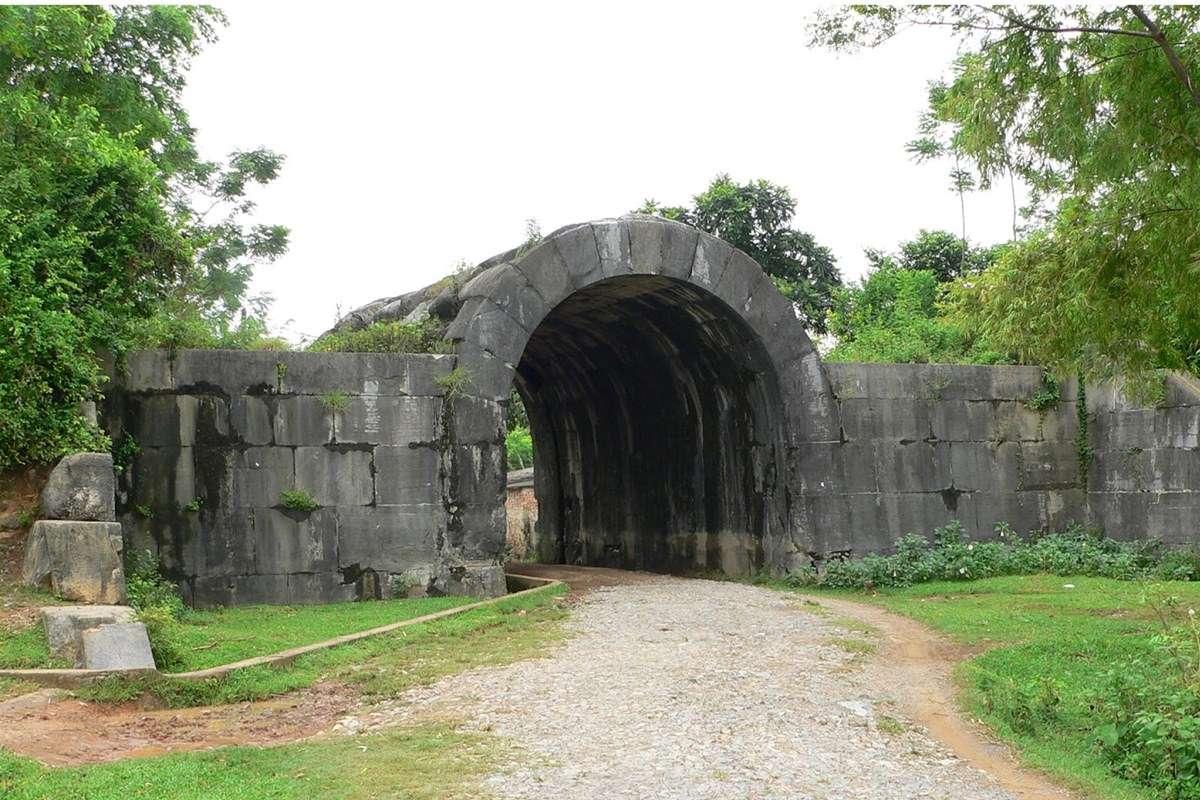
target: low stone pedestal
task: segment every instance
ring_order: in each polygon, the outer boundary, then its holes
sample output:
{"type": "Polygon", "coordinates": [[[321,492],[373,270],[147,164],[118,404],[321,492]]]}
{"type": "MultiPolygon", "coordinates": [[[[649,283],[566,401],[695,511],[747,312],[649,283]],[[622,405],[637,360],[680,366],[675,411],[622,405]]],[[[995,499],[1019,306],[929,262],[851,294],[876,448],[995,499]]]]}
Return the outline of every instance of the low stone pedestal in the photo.
{"type": "Polygon", "coordinates": [[[58,596],[87,603],[122,604],[126,600],[125,580],[121,558],[122,532],[120,523],[105,522],[41,520],[35,523],[28,536],[22,574],[23,581],[28,585],[48,589],[58,596]]]}
{"type": "Polygon", "coordinates": [[[51,656],[71,661],[76,668],[83,667],[82,632],[105,625],[136,622],[136,614],[133,609],[127,606],[96,605],[92,606],[58,606],[41,608],[40,613],[45,629],[51,656]]]}
{"type": "Polygon", "coordinates": [[[132,622],[105,625],[82,632],[83,666],[88,669],[154,669],[155,665],[145,626],[141,623],[132,622]]]}

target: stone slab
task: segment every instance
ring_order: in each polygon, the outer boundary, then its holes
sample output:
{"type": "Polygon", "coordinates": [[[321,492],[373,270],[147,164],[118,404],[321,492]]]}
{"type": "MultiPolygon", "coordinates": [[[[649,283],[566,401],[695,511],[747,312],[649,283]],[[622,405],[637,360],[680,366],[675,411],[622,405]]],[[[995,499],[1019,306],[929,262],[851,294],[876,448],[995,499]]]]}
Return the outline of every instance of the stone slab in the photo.
{"type": "Polygon", "coordinates": [[[84,631],[81,635],[84,668],[89,669],[154,669],[155,665],[146,629],[142,623],[128,622],[105,625],[84,631]]]}
{"type": "Polygon", "coordinates": [[[109,624],[136,622],[136,613],[131,607],[116,605],[88,605],[84,606],[53,606],[40,608],[40,614],[47,638],[49,650],[53,657],[69,660],[78,668],[83,666],[82,649],[82,634],[85,630],[109,624]]]}
{"type": "Polygon", "coordinates": [[[27,539],[21,578],[26,585],[47,588],[60,597],[90,603],[121,604],[126,600],[125,578],[121,558],[122,543],[121,524],[113,522],[39,520],[31,529],[27,539]]]}

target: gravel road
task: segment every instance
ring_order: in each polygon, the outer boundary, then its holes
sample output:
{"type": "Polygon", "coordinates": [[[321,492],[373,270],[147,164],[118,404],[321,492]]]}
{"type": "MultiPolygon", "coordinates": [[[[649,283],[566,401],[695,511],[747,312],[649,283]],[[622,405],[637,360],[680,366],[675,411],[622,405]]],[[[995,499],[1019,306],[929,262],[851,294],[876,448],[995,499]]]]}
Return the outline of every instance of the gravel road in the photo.
{"type": "Polygon", "coordinates": [[[568,624],[573,636],[545,658],[462,673],[341,721],[336,730],[359,733],[426,716],[466,718],[469,726],[504,736],[522,749],[521,759],[481,783],[481,796],[567,800],[676,798],[724,800],[750,798],[1012,800],[990,777],[961,762],[895,711],[895,686],[879,685],[862,666],[870,657],[848,642],[871,637],[844,629],[796,599],[767,589],[731,583],[659,577],[591,590],[575,608],[568,624]]]}

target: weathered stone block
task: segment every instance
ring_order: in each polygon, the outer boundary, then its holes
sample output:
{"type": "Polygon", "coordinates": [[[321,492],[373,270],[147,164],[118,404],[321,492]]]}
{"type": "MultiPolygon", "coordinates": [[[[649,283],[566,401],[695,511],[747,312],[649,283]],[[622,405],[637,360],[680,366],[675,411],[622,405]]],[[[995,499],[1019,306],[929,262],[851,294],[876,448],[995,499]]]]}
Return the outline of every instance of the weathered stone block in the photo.
{"type": "Polygon", "coordinates": [[[77,668],[83,666],[82,651],[82,632],[102,625],[132,622],[136,621],[136,612],[128,606],[110,605],[90,605],[86,606],[60,606],[44,607],[39,610],[44,627],[51,656],[69,661],[77,668]]]}
{"type": "Polygon", "coordinates": [[[365,506],[374,502],[374,483],[372,469],[372,454],[370,450],[349,450],[321,447],[296,447],[296,486],[310,493],[320,506],[365,506]]]}
{"type": "Polygon", "coordinates": [[[602,275],[606,278],[627,275],[632,272],[629,230],[623,220],[605,220],[592,224],[602,275]]]}
{"type": "Polygon", "coordinates": [[[460,564],[444,565],[439,569],[435,584],[436,588],[444,595],[484,597],[496,597],[506,594],[506,583],[503,566],[493,563],[464,562],[460,564]]]}
{"type": "Polygon", "coordinates": [[[842,429],[848,441],[880,439],[894,441],[920,441],[932,436],[931,426],[932,407],[929,401],[903,400],[883,398],[847,398],[840,403],[842,429]]]}
{"type": "Polygon", "coordinates": [[[257,510],[253,508],[229,509],[219,515],[215,515],[207,524],[197,527],[189,541],[185,543],[185,549],[190,552],[192,567],[188,574],[225,577],[252,572],[255,561],[255,538],[254,533],[257,510]]]}
{"type": "Polygon", "coordinates": [[[114,382],[123,390],[130,393],[168,391],[174,388],[173,372],[168,350],[142,350],[127,353],[125,359],[125,369],[123,375],[117,376],[114,382]]]}
{"type": "Polygon", "coordinates": [[[437,544],[446,527],[446,511],[441,505],[400,506],[365,508],[343,508],[338,510],[338,550],[341,569],[356,567],[386,572],[398,572],[421,564],[434,564],[437,560],[437,544]]]}
{"type": "MultiPolygon", "coordinates": [[[[588,224],[582,224],[561,231],[548,237],[557,249],[572,285],[577,288],[586,286],[603,278],[598,249],[592,226],[588,224]]],[[[522,271],[532,279],[531,271],[526,269],[522,271]]],[[[521,265],[529,264],[528,260],[521,265]]]]}
{"type": "MultiPolygon", "coordinates": [[[[663,274],[664,270],[663,254],[667,228],[659,218],[638,216],[625,219],[630,243],[631,271],[638,274],[663,274]]],[[[690,256],[687,265],[690,269],[690,256]]]]}
{"type": "Polygon", "coordinates": [[[456,363],[456,356],[447,354],[436,355],[413,355],[408,357],[406,365],[406,375],[402,390],[406,395],[425,397],[442,397],[445,393],[445,388],[439,384],[452,370],[456,363]]]}
{"type": "Polygon", "coordinates": [[[337,523],[334,509],[322,509],[309,513],[299,513],[276,509],[256,509],[254,517],[254,572],[260,574],[275,574],[333,572],[337,567],[337,523]]]}
{"type": "Polygon", "coordinates": [[[919,441],[904,443],[882,441],[876,443],[875,452],[878,485],[881,492],[937,492],[951,487],[950,448],[949,443],[919,441]]]}
{"type": "Polygon", "coordinates": [[[375,470],[375,502],[379,505],[420,505],[441,503],[441,485],[440,476],[441,454],[431,447],[380,446],[375,448],[374,458],[375,470]]]}
{"type": "Polygon", "coordinates": [[[515,373],[515,365],[511,364],[471,343],[465,341],[460,345],[457,365],[461,368],[468,381],[463,393],[469,396],[479,397],[498,401],[507,400],[515,373]]]}
{"type": "MultiPolygon", "coordinates": [[[[451,329],[447,334],[451,338],[469,340],[509,364],[517,364],[520,360],[530,332],[490,300],[483,300],[479,306],[460,330],[451,329]]],[[[532,323],[535,328],[540,317],[532,323]]]]}
{"type": "Polygon", "coordinates": [[[290,354],[261,351],[182,350],[177,353],[173,369],[176,390],[181,393],[213,393],[214,388],[226,397],[272,393],[279,391],[283,376],[287,370],[279,367],[290,354]]]}
{"type": "Polygon", "coordinates": [[[279,398],[275,404],[275,413],[273,423],[273,437],[276,444],[288,446],[297,445],[324,445],[333,441],[334,429],[334,410],[327,407],[320,397],[302,395],[279,398]]]}
{"type": "Polygon", "coordinates": [[[336,435],[339,443],[405,445],[412,443],[436,441],[440,435],[439,414],[442,401],[428,397],[364,396],[349,398],[345,408],[338,416],[336,435]]]}
{"type": "Polygon", "coordinates": [[[255,445],[266,445],[272,443],[274,434],[273,413],[265,398],[251,396],[237,396],[231,402],[230,415],[231,429],[237,439],[246,444],[255,445]]]}
{"type": "Polygon", "coordinates": [[[574,287],[556,242],[552,240],[545,240],[524,254],[514,262],[514,267],[522,273],[547,306],[551,308],[570,294],[574,287]]]}
{"type": "Polygon", "coordinates": [[[1020,445],[1014,442],[950,442],[951,480],[956,489],[967,491],[1011,492],[1017,490],[1020,478],[1018,457],[1020,445]]]}
{"type": "Polygon", "coordinates": [[[1021,444],[1020,456],[1021,470],[1020,489],[1054,489],[1075,488],[1080,486],[1077,451],[1073,442],[1029,442],[1021,444]]]}
{"type": "Polygon", "coordinates": [[[482,272],[465,285],[458,295],[463,300],[476,297],[486,299],[515,321],[524,330],[530,332],[538,325],[549,309],[541,296],[530,284],[525,275],[511,264],[499,264],[482,272]]]}
{"type": "Polygon", "coordinates": [[[762,270],[754,260],[740,250],[735,249],[713,292],[735,311],[741,314],[748,310],[748,302],[752,293],[764,276],[762,270]]]}
{"type": "Polygon", "coordinates": [[[453,440],[459,444],[478,443],[498,444],[504,441],[505,409],[498,401],[472,397],[460,397],[453,402],[453,440]]]}
{"type": "Polygon", "coordinates": [[[236,455],[233,460],[232,481],[232,507],[269,507],[279,505],[282,492],[296,488],[296,474],[294,454],[292,448],[274,447],[252,447],[236,455]]]}
{"type": "Polygon", "coordinates": [[[41,516],[50,519],[94,521],[115,521],[115,479],[111,454],[105,453],[78,453],[62,458],[51,472],[40,498],[41,516]]]}
{"type": "Polygon", "coordinates": [[[88,669],[122,670],[135,669],[154,670],[155,664],[145,626],[138,621],[104,625],[83,631],[81,636],[83,656],[83,666],[88,669]]]}
{"type": "Polygon", "coordinates": [[[726,267],[733,255],[734,249],[725,242],[701,231],[698,236],[690,278],[692,282],[700,285],[712,291],[718,285],[726,267]]]}
{"type": "Polygon", "coordinates": [[[341,574],[334,572],[292,574],[287,576],[288,602],[293,605],[346,602],[356,599],[356,585],[353,581],[345,583],[341,574]]]}
{"type": "Polygon", "coordinates": [[[34,524],[28,535],[22,571],[23,582],[28,585],[47,588],[58,596],[89,603],[122,604],[125,600],[125,580],[121,558],[122,540],[120,523],[110,522],[40,520],[34,524]]]}
{"type": "Polygon", "coordinates": [[[289,575],[233,575],[198,577],[194,582],[192,593],[194,605],[199,608],[222,606],[265,604],[283,605],[293,602],[289,587],[289,575]]]}

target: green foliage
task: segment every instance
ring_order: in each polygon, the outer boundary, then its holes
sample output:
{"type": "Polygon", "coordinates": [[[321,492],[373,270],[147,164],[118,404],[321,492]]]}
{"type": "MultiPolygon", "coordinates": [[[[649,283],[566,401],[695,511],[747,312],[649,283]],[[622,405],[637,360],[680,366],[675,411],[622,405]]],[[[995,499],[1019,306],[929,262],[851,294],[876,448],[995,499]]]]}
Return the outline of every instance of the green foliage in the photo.
{"type": "Polygon", "coordinates": [[[286,247],[286,230],[264,226],[246,227],[239,220],[252,207],[243,195],[247,184],[273,179],[280,158],[265,151],[235,153],[227,167],[200,160],[193,145],[194,132],[179,102],[188,62],[212,36],[221,14],[203,7],[0,6],[0,471],[22,463],[50,461],[70,451],[108,449],[107,437],[84,422],[75,411],[80,402],[94,397],[102,378],[94,354],[102,348],[118,355],[131,346],[158,343],[153,320],[174,320],[187,309],[218,328],[240,314],[253,262],[274,257],[286,247]],[[219,220],[208,220],[198,207],[225,213],[219,220]]]}
{"type": "Polygon", "coordinates": [[[359,330],[346,330],[329,332],[314,341],[307,349],[318,352],[378,352],[401,353],[448,353],[453,351],[453,345],[444,339],[441,327],[435,319],[430,318],[419,322],[377,322],[359,330]]]}
{"type": "Polygon", "coordinates": [[[125,562],[125,571],[128,601],[138,614],[138,619],[145,625],[155,662],[159,669],[168,670],[174,668],[183,661],[185,655],[177,644],[175,633],[185,609],[177,587],[162,576],[159,564],[153,553],[149,550],[137,551],[127,551],[125,562]]]}
{"type": "Polygon", "coordinates": [[[693,208],[664,207],[653,200],[647,200],[637,212],[658,215],[692,225],[725,240],[754,258],[772,278],[781,292],[796,304],[799,316],[809,330],[818,333],[826,333],[826,318],[833,301],[833,291],[841,285],[841,278],[831,251],[817,243],[813,236],[792,228],[796,204],[787,188],[760,179],[739,185],[727,175],[718,175],[704,192],[693,198],[693,208]]]}
{"type": "Polygon", "coordinates": [[[992,264],[1001,250],[997,247],[987,248],[971,247],[960,237],[946,231],[930,231],[921,229],[916,238],[900,244],[899,252],[894,256],[877,251],[867,251],[868,260],[877,268],[890,260],[903,269],[912,270],[931,271],[939,283],[945,283],[969,274],[982,271],[992,264]]]}
{"type": "Polygon", "coordinates": [[[1007,363],[1005,356],[989,347],[987,342],[968,327],[942,313],[938,304],[940,288],[936,275],[931,270],[905,269],[886,258],[857,285],[853,284],[835,291],[829,329],[838,339],[838,343],[826,356],[826,360],[903,363],[973,363],[984,364],[1007,363]]]}
{"type": "Polygon", "coordinates": [[[113,444],[112,455],[114,468],[119,474],[129,467],[140,450],[140,445],[132,434],[126,432],[113,444]]]}
{"type": "Polygon", "coordinates": [[[1154,542],[1122,542],[1104,538],[1074,526],[1064,531],[1022,538],[1003,522],[996,529],[998,541],[970,542],[964,540],[961,523],[956,520],[934,531],[932,542],[917,534],[908,534],[896,541],[894,554],[887,555],[870,554],[859,559],[832,560],[803,570],[789,577],[791,585],[857,589],[892,586],[900,587],[933,581],[968,580],[999,576],[1050,573],[1058,575],[1086,575],[1128,580],[1150,577],[1191,580],[1192,573],[1180,567],[1197,561],[1194,551],[1164,551],[1154,542]]]}
{"type": "Polygon", "coordinates": [[[1186,800],[1200,799],[1200,628],[1194,608],[1184,608],[1176,596],[1165,597],[1159,609],[1161,630],[1153,639],[1153,649],[1127,661],[1105,674],[1104,689],[1099,695],[1099,714],[1105,722],[1096,732],[1101,749],[1116,774],[1153,789],[1158,797],[1186,800]]]}
{"type": "Polygon", "coordinates": [[[506,442],[507,464],[509,469],[524,469],[533,465],[533,444],[529,427],[518,427],[509,430],[506,436],[506,442]]]}
{"type": "Polygon", "coordinates": [[[284,490],[281,494],[280,499],[280,503],[283,507],[299,511],[310,512],[317,510],[320,506],[315,500],[310,493],[302,489],[294,489],[292,490],[284,490]]]}
{"type": "Polygon", "coordinates": [[[195,513],[200,511],[203,506],[203,499],[198,497],[193,499],[183,506],[183,510],[187,512],[195,513]]]}
{"type": "Polygon", "coordinates": [[[1029,400],[1029,406],[1033,409],[1040,412],[1048,410],[1056,406],[1061,398],[1061,388],[1055,376],[1049,371],[1043,371],[1039,388],[1029,400]]]}
{"type": "Polygon", "coordinates": [[[1033,193],[1027,217],[1036,230],[1007,250],[959,296],[967,302],[961,310],[1000,350],[1070,375],[1080,371],[1089,379],[1115,375],[1138,376],[1156,367],[1200,370],[1200,268],[1195,240],[1200,220],[1200,82],[1197,78],[1200,8],[1180,6],[961,6],[843,7],[822,16],[814,27],[815,39],[834,48],[878,44],[912,24],[936,25],[953,32],[961,43],[951,76],[930,86],[929,106],[913,151],[929,156],[946,155],[971,166],[983,188],[1002,178],[1019,178],[1033,193]]]}
{"type": "Polygon", "coordinates": [[[339,390],[335,390],[324,394],[320,397],[321,404],[328,410],[333,413],[337,413],[342,411],[346,408],[348,401],[346,394],[339,390]]]}
{"type": "Polygon", "coordinates": [[[141,516],[146,519],[150,519],[154,517],[154,510],[147,504],[138,504],[134,506],[134,510],[141,516]]]}
{"type": "Polygon", "coordinates": [[[463,366],[457,366],[445,375],[434,378],[434,383],[445,392],[446,400],[453,400],[464,395],[472,384],[471,377],[463,366]]]}
{"type": "Polygon", "coordinates": [[[528,414],[524,402],[516,388],[512,388],[510,392],[506,413],[507,428],[511,430],[518,427],[524,427],[528,428],[530,425],[528,414]]]}

